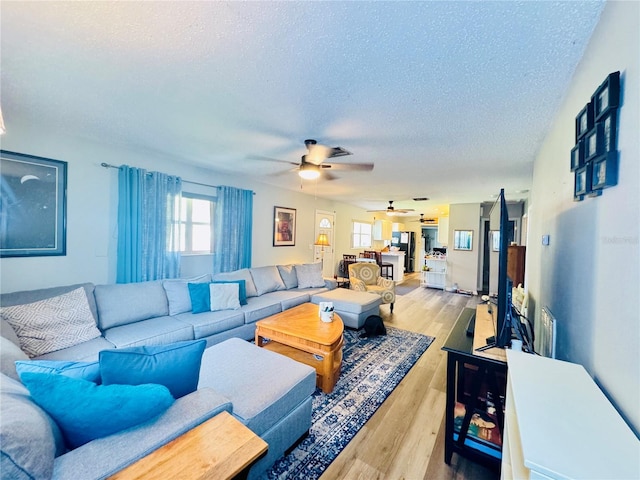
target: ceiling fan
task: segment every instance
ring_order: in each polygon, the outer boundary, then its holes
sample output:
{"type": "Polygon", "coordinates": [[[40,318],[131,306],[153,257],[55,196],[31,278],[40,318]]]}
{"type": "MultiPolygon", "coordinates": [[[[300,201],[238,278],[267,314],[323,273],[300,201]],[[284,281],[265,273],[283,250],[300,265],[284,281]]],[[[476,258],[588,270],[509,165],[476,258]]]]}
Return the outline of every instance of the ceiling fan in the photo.
{"type": "Polygon", "coordinates": [[[425,218],[423,213],[421,213],[419,219],[417,220],[413,220],[412,223],[418,222],[425,225],[438,225],[438,219],[436,218],[425,218]]]}
{"type": "Polygon", "coordinates": [[[412,212],[415,210],[413,209],[396,209],[393,205],[393,201],[389,201],[389,206],[384,210],[368,210],[368,212],[373,213],[385,213],[389,216],[393,216],[407,213],[412,212]]]}
{"type": "Polygon", "coordinates": [[[325,163],[327,159],[351,155],[352,153],[341,147],[328,147],[317,143],[317,141],[312,139],[307,139],[304,143],[307,148],[308,154],[302,156],[300,163],[263,157],[251,157],[254,159],[271,161],[293,165],[296,167],[293,171],[298,171],[298,175],[302,178],[311,180],[319,178],[322,174],[323,179],[332,180],[338,178],[330,173],[328,170],[335,171],[371,171],[374,167],[374,163],[325,163]]]}

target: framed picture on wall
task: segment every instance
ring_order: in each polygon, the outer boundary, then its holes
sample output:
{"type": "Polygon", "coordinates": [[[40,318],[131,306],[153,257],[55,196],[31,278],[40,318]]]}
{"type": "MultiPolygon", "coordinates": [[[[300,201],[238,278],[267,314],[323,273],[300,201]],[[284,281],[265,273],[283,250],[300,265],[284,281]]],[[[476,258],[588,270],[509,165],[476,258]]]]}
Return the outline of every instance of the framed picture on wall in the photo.
{"type": "Polygon", "coordinates": [[[591,163],[589,163],[584,166],[578,169],[574,173],[574,201],[582,201],[585,195],[591,193],[591,163]]]}
{"type": "Polygon", "coordinates": [[[604,131],[602,123],[597,123],[593,129],[589,132],[587,134],[585,138],[585,146],[584,159],[586,163],[590,161],[597,156],[603,153],[604,141],[604,131]]]}
{"type": "Polygon", "coordinates": [[[458,250],[471,251],[473,246],[473,230],[454,230],[454,250],[458,250]]]}
{"type": "Polygon", "coordinates": [[[54,256],[66,255],[66,202],[67,162],[0,150],[0,203],[2,207],[0,217],[0,257],[54,256]]]}
{"type": "Polygon", "coordinates": [[[594,119],[592,103],[590,102],[581,110],[576,118],[575,124],[576,137],[575,139],[577,144],[579,139],[583,137],[589,131],[593,128],[594,123],[594,119]]]}
{"type": "Polygon", "coordinates": [[[592,165],[591,186],[593,191],[599,194],[601,190],[617,184],[618,176],[618,159],[617,152],[609,152],[593,160],[592,165]]]}
{"type": "Polygon", "coordinates": [[[500,248],[500,231],[498,230],[494,230],[490,232],[492,241],[492,251],[497,252],[499,252],[500,248]]]}
{"type": "Polygon", "coordinates": [[[603,151],[604,153],[616,151],[617,133],[617,110],[613,109],[606,114],[602,116],[599,122],[602,126],[602,135],[603,151]]]}
{"type": "Polygon", "coordinates": [[[295,246],[296,222],[296,209],[274,206],[274,213],[273,246],[295,246]]]}
{"type": "Polygon", "coordinates": [[[584,162],[584,139],[580,139],[571,151],[571,171],[575,171],[579,167],[583,166],[584,162]]]}
{"type": "Polygon", "coordinates": [[[611,111],[619,106],[619,83],[620,71],[609,74],[607,78],[598,88],[592,97],[591,103],[594,105],[594,120],[596,121],[611,111]]]}

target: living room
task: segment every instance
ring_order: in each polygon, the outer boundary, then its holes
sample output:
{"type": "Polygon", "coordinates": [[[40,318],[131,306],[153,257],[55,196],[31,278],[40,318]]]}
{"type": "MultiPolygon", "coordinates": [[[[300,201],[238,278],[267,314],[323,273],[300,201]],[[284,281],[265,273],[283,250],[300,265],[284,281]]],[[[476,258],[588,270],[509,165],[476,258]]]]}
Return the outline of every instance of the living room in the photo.
{"type": "MultiPolygon", "coordinates": [[[[634,301],[639,290],[639,229],[640,99],[639,6],[637,2],[606,2],[565,91],[549,92],[556,108],[535,148],[527,185],[501,184],[506,190],[529,189],[526,205],[528,222],[526,284],[533,324],[537,323],[542,307],[550,308],[557,320],[557,358],[582,364],[635,432],[640,432],[640,319],[634,301]],[[618,124],[619,178],[616,186],[606,189],[601,196],[574,201],[574,176],[569,167],[570,152],[575,143],[575,118],[609,73],[621,71],[621,103],[618,124]]],[[[277,264],[306,263],[314,261],[315,211],[335,212],[335,243],[332,247],[336,264],[343,253],[352,253],[351,232],[353,220],[371,222],[379,216],[356,204],[319,194],[325,186],[304,183],[296,189],[281,188],[246,174],[212,170],[183,158],[179,145],[180,136],[190,138],[192,129],[215,138],[216,122],[202,126],[201,118],[191,124],[185,116],[182,130],[154,132],[163,148],[151,148],[154,139],[129,138],[129,142],[101,141],[117,130],[118,125],[97,124],[91,136],[74,136],[66,105],[75,92],[40,90],[39,95],[50,95],[54,107],[44,108],[48,101],[25,105],[8,66],[19,68],[20,61],[10,60],[12,50],[2,47],[2,111],[6,132],[0,139],[4,150],[68,162],[66,240],[66,256],[0,258],[0,293],[88,282],[102,284],[115,283],[117,263],[117,171],[103,168],[100,163],[124,164],[180,176],[185,180],[212,185],[226,185],[253,191],[252,267],[277,264]],[[295,208],[297,221],[295,246],[273,247],[273,215],[275,206],[295,208]],[[32,115],[52,124],[50,129],[31,121],[32,115]]],[[[211,256],[199,259],[185,258],[183,277],[210,271],[211,256]]],[[[9,18],[20,20],[19,27],[27,27],[29,14],[11,14],[17,3],[2,2],[3,44],[9,18]]],[[[479,263],[474,262],[474,271],[448,280],[464,289],[477,290],[479,263]]],[[[455,225],[455,211],[477,209],[488,197],[449,203],[450,225],[455,225]]],[[[95,68],[96,75],[105,76],[95,86],[118,81],[130,72],[95,68]]],[[[368,185],[365,174],[348,173],[344,181],[377,190],[378,185],[368,185]]],[[[460,183],[474,182],[477,166],[457,169],[460,183]]],[[[141,119],[133,103],[130,111],[123,111],[119,122],[141,119]]],[[[191,193],[212,195],[213,188],[186,184],[191,193]]],[[[41,82],[47,83],[47,75],[64,76],[64,63],[42,75],[41,82]]],[[[174,92],[178,102],[189,96],[188,91],[174,92]]],[[[52,17],[67,18],[63,8],[52,17]]],[[[250,151],[245,154],[266,155],[264,151],[250,151]]],[[[415,171],[404,171],[405,176],[418,175],[415,171]]],[[[89,69],[97,66],[85,57],[89,69]]],[[[418,212],[422,206],[407,203],[418,212]]],[[[245,99],[237,100],[250,110],[245,99]]],[[[92,103],[81,108],[96,108],[92,103]]],[[[58,27],[66,29],[62,19],[58,27]]]]}

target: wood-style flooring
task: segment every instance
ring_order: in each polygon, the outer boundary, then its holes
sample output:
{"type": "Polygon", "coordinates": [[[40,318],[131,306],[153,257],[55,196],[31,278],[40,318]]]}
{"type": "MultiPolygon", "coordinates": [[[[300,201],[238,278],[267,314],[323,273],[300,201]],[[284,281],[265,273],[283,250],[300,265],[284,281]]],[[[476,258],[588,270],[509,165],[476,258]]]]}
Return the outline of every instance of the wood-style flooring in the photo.
{"type": "MultiPolygon", "coordinates": [[[[389,305],[381,305],[381,314],[386,325],[433,336],[435,340],[385,402],[321,476],[321,480],[346,479],[395,479],[418,480],[426,479],[487,480],[498,480],[499,473],[464,458],[454,453],[451,466],[444,463],[444,423],[446,380],[446,354],[441,348],[462,309],[466,307],[473,307],[480,302],[479,297],[468,296],[427,288],[419,287],[409,293],[397,298],[393,314],[389,313],[389,305]]],[[[420,275],[416,272],[409,277],[420,275]]]]}

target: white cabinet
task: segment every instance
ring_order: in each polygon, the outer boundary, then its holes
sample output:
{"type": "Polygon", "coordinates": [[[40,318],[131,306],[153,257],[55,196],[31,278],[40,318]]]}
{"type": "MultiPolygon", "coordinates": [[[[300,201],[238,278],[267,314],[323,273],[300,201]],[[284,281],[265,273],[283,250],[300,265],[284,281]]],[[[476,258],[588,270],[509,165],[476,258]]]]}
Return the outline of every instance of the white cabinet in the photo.
{"type": "Polygon", "coordinates": [[[392,240],[392,223],[387,220],[375,220],[373,227],[373,240],[381,241],[384,240],[392,240]]]}
{"type": "Polygon", "coordinates": [[[640,478],[640,442],[584,368],[580,365],[515,351],[507,350],[508,373],[502,463],[502,479],[605,479],[640,478]]]}
{"type": "Polygon", "coordinates": [[[448,244],[449,219],[449,217],[440,217],[438,220],[438,242],[442,245],[447,246],[448,244]]]}
{"type": "Polygon", "coordinates": [[[446,256],[439,253],[430,253],[425,256],[424,266],[421,272],[421,286],[427,287],[444,289],[446,284],[447,263],[446,256]]]}

